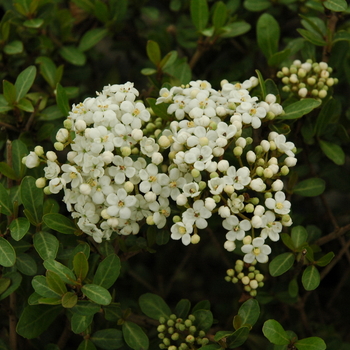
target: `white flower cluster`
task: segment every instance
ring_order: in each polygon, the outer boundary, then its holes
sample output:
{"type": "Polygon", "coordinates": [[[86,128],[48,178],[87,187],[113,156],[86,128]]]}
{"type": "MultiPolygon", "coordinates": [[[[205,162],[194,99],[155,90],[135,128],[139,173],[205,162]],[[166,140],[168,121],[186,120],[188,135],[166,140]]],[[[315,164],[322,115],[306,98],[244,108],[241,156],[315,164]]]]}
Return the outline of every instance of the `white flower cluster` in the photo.
{"type": "Polygon", "coordinates": [[[276,132],[270,132],[267,138],[256,144],[248,135],[251,130],[260,128],[263,121],[272,119],[283,113],[282,107],[277,103],[275,95],[267,95],[264,102],[250,95],[249,90],[257,85],[257,79],[253,77],[242,83],[233,84],[223,81],[221,90],[216,92],[207,81],[194,81],[186,86],[161,89],[157,104],[166,103],[169,120],[167,126],[148,136],[148,127],[152,122],[150,113],[142,102],[137,101],[138,92],[131,83],[107,86],[94,98],[88,98],[78,105],[74,105],[62,129],[57,132],[55,147],[58,151],[70,145],[66,163],[61,165],[53,151],[45,153],[40,145],[23,160],[28,168],[35,167],[42,161],[46,161],[45,177],[37,180],[37,186],[44,188],[45,193],[57,193],[64,190],[64,201],[81,230],[99,242],[110,237],[114,231],[121,235],[137,234],[143,224],[155,225],[159,228],[164,228],[171,213],[170,205],[175,203],[182,213],[173,217],[173,224],[170,229],[172,239],[181,239],[185,245],[200,242],[198,230],[205,229],[213,215],[220,218],[223,228],[227,230],[224,247],[229,251],[236,249],[236,241],[243,241],[244,261],[250,263],[254,261],[266,262],[271,249],[264,241],[268,238],[276,242],[283,227],[291,225],[290,202],[286,199],[280,177],[288,174],[289,168],[296,164],[294,144],[276,132]]]}

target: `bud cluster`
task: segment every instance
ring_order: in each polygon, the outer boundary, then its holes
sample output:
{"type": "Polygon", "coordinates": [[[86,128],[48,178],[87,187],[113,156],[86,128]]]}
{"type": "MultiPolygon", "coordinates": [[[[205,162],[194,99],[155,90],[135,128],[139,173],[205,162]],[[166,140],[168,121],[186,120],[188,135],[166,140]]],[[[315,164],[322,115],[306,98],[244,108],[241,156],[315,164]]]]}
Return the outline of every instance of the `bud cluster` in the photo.
{"type": "Polygon", "coordinates": [[[177,350],[181,350],[192,349],[206,345],[209,341],[209,339],[205,337],[205,331],[198,329],[195,325],[195,315],[189,315],[187,319],[178,318],[175,314],[171,314],[169,320],[162,317],[159,320],[160,324],[157,329],[158,333],[158,338],[162,341],[159,345],[160,349],[177,350]]]}
{"type": "Polygon", "coordinates": [[[281,89],[286,92],[291,92],[300,98],[309,98],[324,99],[327,95],[330,88],[334,85],[338,83],[338,79],[330,76],[332,69],[326,62],[317,63],[310,59],[303,63],[299,60],[295,60],[290,67],[283,67],[282,70],[277,73],[277,77],[280,78],[285,86],[281,89]]]}
{"type": "Polygon", "coordinates": [[[257,294],[257,288],[264,286],[264,275],[260,271],[255,268],[256,261],[251,264],[246,264],[241,260],[237,260],[234,269],[227,269],[227,275],[224,279],[228,282],[237,283],[241,283],[245,291],[248,292],[254,298],[257,294]]]}

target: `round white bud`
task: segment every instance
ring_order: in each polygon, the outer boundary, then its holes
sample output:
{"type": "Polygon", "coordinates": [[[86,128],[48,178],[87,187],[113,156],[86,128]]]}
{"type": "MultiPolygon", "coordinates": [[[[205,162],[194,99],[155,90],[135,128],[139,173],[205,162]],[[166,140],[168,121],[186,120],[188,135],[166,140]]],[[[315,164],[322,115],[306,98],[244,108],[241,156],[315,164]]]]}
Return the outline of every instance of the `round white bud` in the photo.
{"type": "Polygon", "coordinates": [[[176,201],[177,205],[182,206],[184,206],[187,202],[187,197],[183,194],[179,194],[181,195],[177,196],[176,201]]]}
{"type": "MultiPolygon", "coordinates": [[[[242,242],[244,245],[251,244],[252,240],[252,237],[249,235],[248,235],[244,237],[242,241],[242,242]]],[[[237,263],[239,261],[236,261],[236,265],[237,263]]],[[[243,265],[242,263],[241,265],[243,265]]]]}
{"type": "Polygon", "coordinates": [[[107,209],[103,209],[101,212],[101,214],[100,214],[103,219],[107,220],[107,219],[111,218],[109,214],[107,213],[107,209]]]}
{"type": "Polygon", "coordinates": [[[65,143],[67,140],[69,136],[69,133],[67,129],[63,128],[60,128],[62,129],[59,129],[56,135],[56,140],[59,142],[65,143]]]}
{"type": "Polygon", "coordinates": [[[136,141],[140,141],[143,137],[143,131],[139,129],[133,129],[131,133],[132,138],[136,141]]]}
{"type": "Polygon", "coordinates": [[[226,206],[221,206],[218,211],[218,214],[223,218],[228,218],[230,216],[231,212],[230,213],[230,208],[226,206]]]}
{"type": "Polygon", "coordinates": [[[154,152],[152,155],[152,163],[158,165],[162,163],[163,161],[163,157],[161,153],[159,152],[154,152]]]}
{"type": "Polygon", "coordinates": [[[289,157],[285,158],[284,162],[286,166],[290,167],[294,167],[295,166],[297,162],[297,158],[293,157],[289,157]]]}
{"type": "Polygon", "coordinates": [[[246,145],[246,139],[242,137],[239,137],[235,142],[236,146],[238,146],[242,148],[244,148],[246,145]]]}
{"type": "Polygon", "coordinates": [[[57,160],[57,156],[55,152],[51,151],[48,151],[46,154],[46,156],[48,160],[53,162],[57,160]]]}
{"type": "Polygon", "coordinates": [[[62,151],[64,148],[64,144],[60,142],[55,142],[54,145],[55,150],[60,151],[62,151]]]}
{"type": "Polygon", "coordinates": [[[129,156],[131,153],[131,148],[129,147],[125,147],[127,146],[123,147],[120,149],[121,153],[122,156],[125,157],[129,156]]]}
{"type": "Polygon", "coordinates": [[[168,137],[164,135],[163,135],[158,139],[158,143],[160,147],[165,148],[169,147],[171,143],[168,137]]]}
{"type": "Polygon", "coordinates": [[[252,227],[257,228],[261,228],[263,224],[262,220],[260,216],[254,215],[251,220],[251,223],[252,227]]]}
{"type": "Polygon", "coordinates": [[[258,284],[257,280],[252,280],[249,282],[249,286],[253,289],[257,289],[258,288],[258,284]]]}
{"type": "Polygon", "coordinates": [[[270,148],[270,143],[266,140],[262,140],[260,144],[264,152],[268,152],[270,148]]]}
{"type": "Polygon", "coordinates": [[[256,160],[256,154],[252,151],[248,151],[246,155],[246,156],[248,163],[254,163],[256,160]]]}
{"type": "Polygon", "coordinates": [[[130,181],[128,181],[124,183],[124,188],[127,193],[131,193],[134,189],[134,184],[130,181]]]}
{"type": "Polygon", "coordinates": [[[155,193],[151,191],[147,192],[144,196],[144,197],[146,201],[146,202],[151,203],[155,201],[157,197],[155,193]]]}
{"type": "Polygon", "coordinates": [[[119,220],[117,218],[113,217],[108,219],[107,220],[107,224],[112,228],[116,228],[118,226],[119,222],[119,220]]]}
{"type": "Polygon", "coordinates": [[[84,183],[79,186],[79,191],[80,189],[81,194],[85,195],[89,195],[91,192],[91,186],[88,184],[84,183]]]}
{"type": "Polygon", "coordinates": [[[81,119],[75,121],[75,126],[74,124],[75,129],[78,133],[81,132],[85,131],[85,130],[87,126],[85,121],[81,119]]]}
{"type": "Polygon", "coordinates": [[[307,88],[304,87],[304,88],[299,89],[298,94],[300,97],[305,98],[307,96],[308,92],[307,88]]]}
{"type": "Polygon", "coordinates": [[[42,146],[36,146],[34,149],[35,154],[40,157],[41,156],[44,154],[44,150],[42,146]]]}
{"type": "Polygon", "coordinates": [[[199,243],[200,239],[200,236],[197,234],[193,234],[195,235],[192,235],[191,239],[191,243],[194,244],[195,244],[199,243]]]}
{"type": "Polygon", "coordinates": [[[227,160],[220,160],[218,163],[218,167],[217,167],[219,171],[223,172],[227,171],[227,168],[228,170],[230,164],[229,163],[227,160]]]}
{"type": "Polygon", "coordinates": [[[38,178],[35,183],[37,188],[44,188],[46,185],[46,179],[43,177],[39,178],[38,178]]]}
{"type": "Polygon", "coordinates": [[[284,186],[283,182],[279,179],[278,179],[274,181],[271,186],[272,190],[276,192],[278,191],[282,191],[282,190],[284,186]]]}
{"type": "Polygon", "coordinates": [[[261,216],[264,214],[265,210],[264,206],[260,205],[258,205],[255,207],[254,214],[254,215],[262,217],[261,216]]]}
{"type": "Polygon", "coordinates": [[[224,244],[224,248],[228,251],[230,252],[233,251],[236,247],[235,243],[232,241],[226,241],[224,244]]]}
{"type": "Polygon", "coordinates": [[[265,101],[269,104],[275,103],[276,101],[276,96],[272,94],[268,94],[265,99],[265,101]]]}

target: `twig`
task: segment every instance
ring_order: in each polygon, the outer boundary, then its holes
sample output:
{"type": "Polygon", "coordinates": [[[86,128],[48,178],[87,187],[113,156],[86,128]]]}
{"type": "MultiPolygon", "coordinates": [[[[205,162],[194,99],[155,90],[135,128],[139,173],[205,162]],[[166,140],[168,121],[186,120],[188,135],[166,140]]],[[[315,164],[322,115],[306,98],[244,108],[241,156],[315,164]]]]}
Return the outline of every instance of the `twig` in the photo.
{"type": "Polygon", "coordinates": [[[10,129],[14,131],[18,132],[18,128],[15,127],[9,124],[2,122],[0,122],[0,127],[4,127],[8,129],[10,129]]]}
{"type": "Polygon", "coordinates": [[[347,225],[339,228],[334,230],[334,231],[327,235],[318,239],[315,243],[316,244],[320,246],[329,242],[343,235],[350,230],[350,224],[347,225]]]}
{"type": "Polygon", "coordinates": [[[327,45],[323,47],[323,52],[322,59],[324,62],[328,62],[331,53],[333,37],[334,34],[336,29],[336,25],[338,21],[338,15],[334,12],[330,12],[330,15],[328,16],[327,27],[327,32],[328,34],[326,38],[327,44],[327,45]]]}
{"type": "Polygon", "coordinates": [[[67,319],[66,318],[66,323],[63,331],[57,343],[57,346],[61,349],[63,350],[64,349],[67,342],[72,334],[69,320],[67,319]]]}

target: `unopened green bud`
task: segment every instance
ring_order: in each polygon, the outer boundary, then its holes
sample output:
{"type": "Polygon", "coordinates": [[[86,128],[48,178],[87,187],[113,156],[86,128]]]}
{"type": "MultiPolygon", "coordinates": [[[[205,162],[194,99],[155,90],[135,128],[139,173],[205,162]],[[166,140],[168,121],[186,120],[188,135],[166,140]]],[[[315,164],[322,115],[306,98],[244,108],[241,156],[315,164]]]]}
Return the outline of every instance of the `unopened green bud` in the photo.
{"type": "Polygon", "coordinates": [[[203,338],[202,341],[202,346],[203,346],[209,343],[209,339],[207,338],[203,338]]]}
{"type": "Polygon", "coordinates": [[[247,273],[249,274],[247,275],[250,280],[254,279],[255,275],[254,272],[249,272],[251,273],[247,273]]]}
{"type": "Polygon", "coordinates": [[[282,89],[282,91],[286,92],[290,92],[290,87],[288,86],[283,86],[282,89]]]}
{"type": "Polygon", "coordinates": [[[219,203],[221,201],[221,197],[218,195],[214,195],[212,198],[214,199],[215,203],[219,203]]]}
{"type": "Polygon", "coordinates": [[[191,335],[188,335],[185,339],[187,343],[193,343],[195,341],[195,337],[194,336],[190,334],[191,335]]]}
{"type": "Polygon", "coordinates": [[[170,327],[174,326],[174,320],[170,319],[167,321],[167,325],[170,327]]]}
{"type": "Polygon", "coordinates": [[[249,277],[247,276],[243,276],[241,280],[243,284],[248,285],[250,281],[249,277]]]}
{"type": "Polygon", "coordinates": [[[161,324],[163,325],[159,325],[157,328],[157,331],[160,332],[164,332],[166,329],[165,325],[161,324]]]}
{"type": "Polygon", "coordinates": [[[268,192],[264,194],[265,199],[270,198],[272,198],[272,193],[268,192]]]}
{"type": "Polygon", "coordinates": [[[288,67],[284,67],[282,68],[282,72],[284,75],[288,75],[289,73],[289,68],[288,67]]]}
{"type": "Polygon", "coordinates": [[[158,336],[159,339],[163,340],[165,337],[164,333],[159,333],[158,336]]]}
{"type": "Polygon", "coordinates": [[[174,328],[173,327],[169,327],[168,330],[167,330],[170,335],[172,335],[174,332],[174,328]]]}
{"type": "Polygon", "coordinates": [[[313,85],[316,83],[316,79],[314,77],[310,77],[307,79],[307,83],[312,86],[313,85]]]}
{"type": "Polygon", "coordinates": [[[179,347],[179,349],[183,350],[187,350],[188,349],[188,345],[185,343],[181,343],[179,347]]]}
{"type": "Polygon", "coordinates": [[[286,77],[286,76],[282,78],[282,83],[287,84],[285,85],[289,84],[289,77],[286,77]]]}
{"type": "Polygon", "coordinates": [[[327,96],[327,91],[326,90],[323,90],[319,91],[319,92],[318,96],[323,99],[324,98],[327,96]]]}
{"type": "Polygon", "coordinates": [[[238,146],[236,146],[235,148],[234,146],[233,153],[236,157],[240,157],[242,155],[243,151],[242,147],[238,146]]]}
{"type": "Polygon", "coordinates": [[[257,293],[257,291],[256,290],[252,290],[251,292],[250,290],[250,294],[252,297],[256,297],[257,293]]]}
{"type": "Polygon", "coordinates": [[[210,178],[212,179],[220,176],[219,175],[217,172],[213,172],[211,173],[210,174],[210,178]]]}
{"type": "Polygon", "coordinates": [[[248,145],[252,144],[253,140],[251,137],[247,137],[246,140],[246,144],[248,145]]]}
{"type": "Polygon", "coordinates": [[[202,330],[198,332],[200,333],[197,335],[201,338],[202,338],[207,334],[202,330]]]}
{"type": "Polygon", "coordinates": [[[180,216],[177,215],[173,217],[173,222],[176,223],[181,221],[182,220],[180,216]]]}
{"type": "Polygon", "coordinates": [[[239,273],[243,270],[243,266],[237,265],[235,267],[236,272],[239,273]]]}
{"type": "Polygon", "coordinates": [[[262,288],[264,286],[264,282],[259,282],[258,285],[259,288],[262,288]]]}
{"type": "Polygon", "coordinates": [[[174,333],[171,335],[171,339],[175,341],[179,339],[179,333],[174,333]]]}
{"type": "Polygon", "coordinates": [[[259,165],[256,169],[256,174],[260,177],[262,177],[264,174],[264,168],[260,166],[259,165]]]}
{"type": "Polygon", "coordinates": [[[196,327],[192,325],[192,326],[189,327],[189,330],[190,334],[194,334],[196,332],[197,328],[196,327]]]}
{"type": "Polygon", "coordinates": [[[232,269],[229,269],[226,271],[227,275],[233,277],[235,273],[234,269],[230,268],[232,269]]]}
{"type": "Polygon", "coordinates": [[[238,272],[237,278],[241,280],[244,276],[244,274],[245,273],[241,272],[239,274],[238,272]]]}
{"type": "Polygon", "coordinates": [[[256,274],[258,275],[255,275],[255,278],[258,282],[262,282],[264,278],[264,275],[260,274],[256,274]]]}
{"type": "Polygon", "coordinates": [[[235,265],[238,266],[242,266],[243,268],[244,264],[243,260],[239,260],[241,259],[237,260],[236,259],[235,265]]]}
{"type": "Polygon", "coordinates": [[[275,119],[276,115],[271,111],[269,111],[266,116],[266,117],[268,120],[272,120],[275,119]]]}
{"type": "Polygon", "coordinates": [[[237,283],[238,282],[238,278],[237,277],[233,277],[232,279],[232,283],[237,283]]]}
{"type": "Polygon", "coordinates": [[[191,314],[188,316],[188,319],[192,321],[193,323],[195,320],[195,316],[191,314]]]}
{"type": "Polygon", "coordinates": [[[251,280],[249,284],[249,286],[253,289],[257,289],[258,288],[258,284],[257,280],[251,280]]]}
{"type": "Polygon", "coordinates": [[[169,317],[170,319],[175,321],[177,318],[178,317],[174,314],[171,314],[169,317]]]}
{"type": "Polygon", "coordinates": [[[164,317],[160,317],[159,320],[160,323],[163,324],[167,321],[166,320],[164,317]]]}
{"type": "Polygon", "coordinates": [[[253,213],[255,208],[253,204],[250,203],[245,206],[245,211],[248,213],[253,213]]]}
{"type": "Polygon", "coordinates": [[[283,72],[282,71],[278,71],[276,75],[278,78],[283,78],[284,76],[283,72]]]}
{"type": "Polygon", "coordinates": [[[285,176],[289,174],[289,168],[285,165],[284,166],[283,165],[281,169],[281,173],[284,177],[285,176]]]}
{"type": "Polygon", "coordinates": [[[160,350],[161,349],[165,349],[167,347],[162,343],[160,344],[159,345],[160,350]]]}
{"type": "Polygon", "coordinates": [[[170,346],[171,343],[169,338],[164,338],[163,340],[163,344],[167,346],[170,346]]]}
{"type": "Polygon", "coordinates": [[[44,194],[48,195],[52,194],[51,193],[49,186],[46,186],[43,191],[44,191],[44,194]]]}
{"type": "Polygon", "coordinates": [[[257,197],[252,197],[254,198],[250,198],[250,202],[254,205],[255,205],[255,206],[259,204],[259,198],[257,197]]]}
{"type": "Polygon", "coordinates": [[[65,120],[64,120],[63,124],[64,128],[68,129],[69,130],[71,129],[73,124],[71,119],[67,119],[65,120]]]}
{"type": "Polygon", "coordinates": [[[244,288],[244,289],[246,292],[250,292],[252,290],[250,286],[249,285],[245,285],[244,288]]]}
{"type": "Polygon", "coordinates": [[[231,282],[232,280],[233,279],[229,276],[225,276],[225,278],[224,278],[226,282],[231,282]]]}
{"type": "Polygon", "coordinates": [[[54,145],[55,150],[60,151],[62,151],[64,148],[64,144],[60,142],[55,142],[54,145]]]}
{"type": "Polygon", "coordinates": [[[249,266],[248,271],[251,272],[255,271],[255,267],[253,266],[249,266]]]}
{"type": "Polygon", "coordinates": [[[191,174],[194,178],[198,178],[196,177],[200,176],[200,171],[199,170],[194,168],[194,169],[191,170],[191,174]]]}

